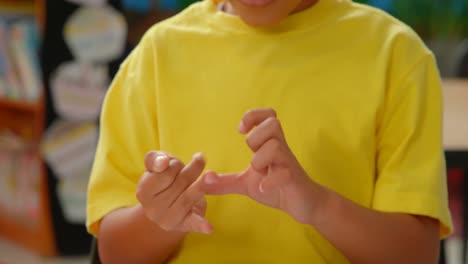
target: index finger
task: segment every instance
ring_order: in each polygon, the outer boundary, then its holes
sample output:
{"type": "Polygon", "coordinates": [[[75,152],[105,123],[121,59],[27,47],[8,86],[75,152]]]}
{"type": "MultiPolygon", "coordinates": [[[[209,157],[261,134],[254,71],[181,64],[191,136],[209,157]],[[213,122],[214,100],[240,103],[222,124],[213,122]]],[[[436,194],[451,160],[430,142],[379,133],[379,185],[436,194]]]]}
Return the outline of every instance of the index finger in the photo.
{"type": "Polygon", "coordinates": [[[244,194],[244,195],[248,193],[247,187],[243,179],[248,176],[248,171],[237,173],[218,174],[213,171],[207,171],[201,178],[201,182],[203,191],[207,194],[214,195],[239,194],[244,194]]]}
{"type": "Polygon", "coordinates": [[[274,117],[278,116],[277,115],[275,110],[271,108],[258,108],[260,109],[255,109],[247,112],[242,119],[242,120],[239,126],[239,132],[243,134],[247,134],[250,131],[256,126],[260,124],[269,118],[274,117]]]}

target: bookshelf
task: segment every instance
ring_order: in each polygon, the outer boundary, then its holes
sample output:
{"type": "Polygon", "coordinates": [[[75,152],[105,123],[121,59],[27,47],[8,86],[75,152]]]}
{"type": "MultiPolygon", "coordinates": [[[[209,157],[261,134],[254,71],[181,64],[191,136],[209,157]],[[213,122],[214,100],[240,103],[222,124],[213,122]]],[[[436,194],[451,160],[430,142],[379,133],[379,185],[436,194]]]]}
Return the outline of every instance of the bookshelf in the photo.
{"type": "Polygon", "coordinates": [[[3,98],[0,98],[0,108],[5,109],[11,111],[16,111],[24,113],[34,113],[38,112],[39,108],[41,108],[41,103],[31,103],[19,101],[11,100],[3,98]]]}
{"type": "MultiPolygon", "coordinates": [[[[0,207],[0,236],[13,241],[28,249],[33,251],[42,256],[53,256],[57,254],[57,249],[54,237],[48,191],[48,182],[45,165],[42,161],[39,145],[44,131],[45,115],[45,97],[43,91],[39,99],[32,102],[0,98],[0,131],[7,129],[14,132],[20,136],[25,138],[32,143],[29,152],[33,157],[39,160],[37,189],[38,195],[38,203],[36,219],[18,219],[18,216],[13,217],[11,212],[7,212],[5,208],[0,207]],[[28,223],[29,220],[34,223],[28,223]]],[[[43,29],[45,18],[45,0],[0,0],[1,13],[16,12],[22,12],[33,14],[38,21],[41,28],[43,29]]]]}

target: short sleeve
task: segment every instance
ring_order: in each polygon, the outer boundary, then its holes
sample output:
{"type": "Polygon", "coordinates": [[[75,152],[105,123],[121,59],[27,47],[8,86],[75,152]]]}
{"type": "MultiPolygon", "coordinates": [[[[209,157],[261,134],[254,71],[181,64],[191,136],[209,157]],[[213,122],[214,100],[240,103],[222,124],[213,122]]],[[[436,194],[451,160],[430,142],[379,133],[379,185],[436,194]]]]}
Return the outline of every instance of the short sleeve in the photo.
{"type": "Polygon", "coordinates": [[[391,83],[386,94],[382,114],[378,121],[377,142],[377,174],[373,204],[373,208],[380,211],[427,216],[439,220],[440,224],[440,236],[444,237],[450,234],[452,230],[452,225],[448,206],[446,170],[442,139],[442,95],[440,77],[432,54],[427,54],[416,63],[400,78],[391,83]]]}
{"type": "Polygon", "coordinates": [[[116,209],[136,205],[137,201],[135,194],[137,183],[145,170],[144,163],[144,157],[148,151],[158,149],[158,135],[155,91],[156,91],[154,54],[151,43],[148,38],[143,40],[121,66],[106,96],[103,106],[100,124],[100,136],[93,167],[88,188],[87,207],[87,228],[90,233],[97,236],[101,219],[110,212],[116,209]]]}

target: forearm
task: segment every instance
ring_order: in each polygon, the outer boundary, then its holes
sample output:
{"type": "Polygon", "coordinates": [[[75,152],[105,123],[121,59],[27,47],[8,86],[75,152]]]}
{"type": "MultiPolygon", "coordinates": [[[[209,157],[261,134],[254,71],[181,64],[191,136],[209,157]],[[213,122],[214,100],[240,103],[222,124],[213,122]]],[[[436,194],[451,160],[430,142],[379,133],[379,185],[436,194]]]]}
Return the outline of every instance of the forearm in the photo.
{"type": "Polygon", "coordinates": [[[403,214],[382,213],[356,204],[334,192],[326,190],[326,197],[324,205],[311,220],[310,224],[339,250],[353,263],[408,263],[415,264],[422,263],[426,264],[437,263],[439,251],[438,222],[432,219],[403,214]]]}
{"type": "Polygon", "coordinates": [[[176,252],[185,235],[184,233],[172,232],[166,232],[150,221],[145,215],[141,206],[138,205],[133,207],[120,209],[110,213],[101,221],[98,242],[99,253],[103,263],[134,263],[138,264],[151,263],[162,263],[176,252]]]}

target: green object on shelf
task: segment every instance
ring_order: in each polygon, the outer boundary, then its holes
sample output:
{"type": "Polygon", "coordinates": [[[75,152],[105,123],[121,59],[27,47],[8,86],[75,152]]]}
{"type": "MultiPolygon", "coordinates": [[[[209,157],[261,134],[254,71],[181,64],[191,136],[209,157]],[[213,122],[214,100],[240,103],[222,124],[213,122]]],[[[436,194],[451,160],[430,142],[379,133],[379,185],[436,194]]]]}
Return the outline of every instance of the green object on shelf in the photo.
{"type": "MultiPolygon", "coordinates": [[[[468,1],[464,0],[393,0],[393,5],[391,9],[393,15],[415,29],[419,34],[425,38],[456,38],[454,39],[468,38],[468,1]]],[[[367,4],[372,3],[372,1],[366,0],[353,0],[356,2],[367,4]]]]}
{"type": "Polygon", "coordinates": [[[199,1],[195,0],[178,0],[180,1],[180,5],[179,6],[183,9],[184,9],[192,4],[199,1]]]}

